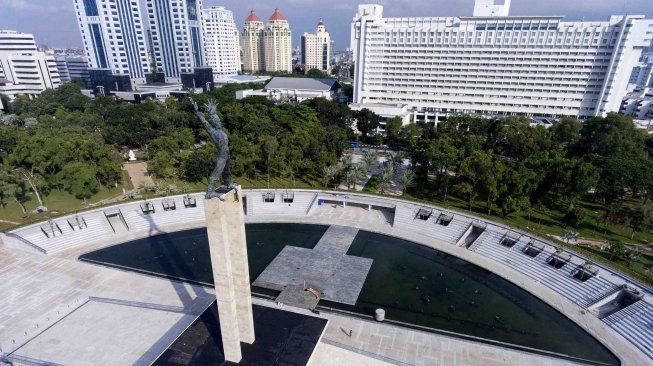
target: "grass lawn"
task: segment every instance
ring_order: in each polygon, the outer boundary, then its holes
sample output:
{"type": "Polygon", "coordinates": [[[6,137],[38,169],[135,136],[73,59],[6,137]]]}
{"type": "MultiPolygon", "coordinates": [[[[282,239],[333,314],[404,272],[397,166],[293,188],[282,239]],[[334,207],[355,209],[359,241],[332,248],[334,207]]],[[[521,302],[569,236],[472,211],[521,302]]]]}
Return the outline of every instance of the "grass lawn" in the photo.
{"type": "Polygon", "coordinates": [[[48,212],[38,213],[32,213],[38,206],[38,201],[33,194],[28,195],[31,199],[24,203],[27,214],[25,215],[18,204],[12,200],[7,200],[7,205],[0,212],[0,230],[6,230],[15,226],[29,224],[35,222],[49,219],[49,218],[71,213],[89,208],[89,205],[97,204],[104,200],[113,198],[122,195],[122,186],[110,190],[102,186],[98,193],[85,202],[64,191],[55,190],[43,195],[44,204],[48,208],[48,212]]]}
{"type": "Polygon", "coordinates": [[[364,193],[377,193],[379,189],[378,187],[380,182],[380,180],[378,176],[373,174],[364,187],[362,191],[364,193]]]}

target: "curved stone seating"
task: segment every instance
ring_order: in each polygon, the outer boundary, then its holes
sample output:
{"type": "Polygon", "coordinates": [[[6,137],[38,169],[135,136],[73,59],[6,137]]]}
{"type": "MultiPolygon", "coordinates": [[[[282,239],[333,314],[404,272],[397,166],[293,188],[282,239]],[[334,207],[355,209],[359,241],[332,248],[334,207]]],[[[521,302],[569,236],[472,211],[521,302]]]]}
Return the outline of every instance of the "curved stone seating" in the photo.
{"type": "Polygon", "coordinates": [[[196,207],[186,207],[183,203],[183,197],[173,197],[162,199],[156,199],[148,201],[154,208],[154,212],[145,214],[140,205],[131,205],[121,210],[130,231],[140,232],[141,231],[147,231],[152,235],[168,232],[167,228],[181,222],[200,222],[204,220],[204,212],[203,199],[196,199],[196,207]],[[164,201],[170,204],[174,203],[177,209],[164,211],[164,201]]]}
{"type": "Polygon", "coordinates": [[[317,193],[280,190],[271,190],[269,191],[251,191],[246,193],[247,203],[247,215],[266,216],[289,215],[303,215],[307,213],[311,205],[314,201],[317,193]],[[267,203],[264,199],[264,196],[271,193],[267,203]],[[288,192],[293,192],[294,194],[285,198],[284,196],[288,192]]]}
{"type": "Polygon", "coordinates": [[[500,244],[506,233],[506,231],[498,231],[498,227],[488,227],[485,232],[470,249],[525,274],[547,286],[584,308],[588,307],[608,293],[617,291],[617,285],[597,276],[583,282],[573,277],[571,272],[580,264],[579,260],[572,257],[571,261],[557,270],[546,261],[555,249],[546,246],[544,251],[534,258],[523,253],[523,249],[528,243],[520,239],[513,247],[509,248],[500,244]]]}
{"type": "Polygon", "coordinates": [[[472,220],[462,216],[453,215],[453,219],[447,226],[441,225],[436,221],[444,211],[435,209],[427,220],[423,220],[417,217],[419,213],[425,206],[398,204],[396,207],[394,224],[395,230],[398,230],[417,233],[452,244],[455,244],[463,233],[467,230],[472,220]]]}
{"type": "Polygon", "coordinates": [[[653,359],[653,306],[641,300],[603,319],[603,321],[636,346],[651,358],[653,359]]]}

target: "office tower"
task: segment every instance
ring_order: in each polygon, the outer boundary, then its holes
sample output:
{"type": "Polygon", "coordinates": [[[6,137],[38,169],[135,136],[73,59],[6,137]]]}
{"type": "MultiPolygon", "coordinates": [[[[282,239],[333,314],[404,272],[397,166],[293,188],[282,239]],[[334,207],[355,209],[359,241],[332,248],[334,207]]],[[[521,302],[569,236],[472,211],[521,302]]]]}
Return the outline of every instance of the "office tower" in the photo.
{"type": "Polygon", "coordinates": [[[67,83],[71,82],[71,79],[66,61],[66,56],[61,54],[59,54],[54,56],[55,60],[56,67],[60,77],[61,83],[67,83]]]}
{"type": "Polygon", "coordinates": [[[599,116],[618,111],[634,65],[638,62],[642,48],[650,45],[652,21],[639,16],[613,16],[607,21],[564,21],[562,16],[508,16],[509,0],[497,8],[493,1],[477,0],[474,16],[384,18],[381,5],[360,5],[352,24],[351,41],[355,61],[354,102],[358,104],[406,104],[416,121],[435,122],[450,114],[465,113],[485,115],[514,114],[549,116],[599,116]]]}
{"type": "Polygon", "coordinates": [[[239,32],[236,27],[232,12],[220,6],[214,6],[203,9],[202,24],[202,28],[205,47],[205,54],[206,66],[211,67],[215,78],[227,77],[237,75],[241,70],[239,32]]]}
{"type": "Polygon", "coordinates": [[[24,94],[30,97],[36,96],[47,89],[59,87],[61,82],[54,57],[37,50],[33,35],[20,33],[13,31],[1,30],[0,35],[0,92],[12,99],[19,94],[24,94]]]}
{"type": "Polygon", "coordinates": [[[264,24],[260,17],[252,10],[249,16],[246,18],[242,33],[243,47],[243,71],[247,73],[255,73],[263,71],[265,68],[264,47],[263,40],[264,24]]]}
{"type": "Polygon", "coordinates": [[[85,56],[66,56],[66,63],[71,81],[76,79],[80,79],[87,83],[89,82],[89,72],[88,61],[85,56]]]}
{"type": "Polygon", "coordinates": [[[302,52],[302,61],[301,63],[305,65],[305,70],[316,69],[326,72],[329,72],[331,67],[331,47],[332,43],[329,34],[322,19],[320,17],[315,34],[304,33],[302,37],[302,52]]]}
{"type": "Polygon", "coordinates": [[[167,79],[179,81],[181,73],[192,73],[194,69],[204,65],[202,33],[201,29],[202,21],[202,0],[146,0],[146,4],[151,32],[153,54],[156,71],[164,73],[167,79]]]}
{"type": "Polygon", "coordinates": [[[265,71],[270,72],[292,72],[292,55],[291,32],[288,22],[283,16],[278,8],[277,8],[269,19],[263,34],[264,41],[265,71]]]}
{"type": "MultiPolygon", "coordinates": [[[[113,76],[119,76],[127,84],[141,84],[145,82],[145,74],[150,73],[150,68],[147,51],[146,36],[141,17],[139,1],[131,0],[73,0],[83,43],[90,68],[95,70],[94,75],[102,74],[110,78],[108,69],[113,76]]],[[[130,85],[123,85],[123,87],[130,87],[130,85]]]]}

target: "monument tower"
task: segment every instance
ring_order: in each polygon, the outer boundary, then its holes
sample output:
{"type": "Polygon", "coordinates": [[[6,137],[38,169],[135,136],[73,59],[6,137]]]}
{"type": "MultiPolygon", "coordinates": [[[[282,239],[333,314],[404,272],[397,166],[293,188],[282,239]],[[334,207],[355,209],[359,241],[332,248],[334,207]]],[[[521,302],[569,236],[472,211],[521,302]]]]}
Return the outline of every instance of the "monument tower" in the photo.
{"type": "Polygon", "coordinates": [[[211,260],[225,359],[228,361],[238,363],[242,358],[240,342],[251,344],[255,341],[246,239],[243,206],[241,200],[243,196],[241,186],[231,183],[229,168],[229,144],[228,137],[224,131],[217,113],[217,103],[209,102],[206,106],[210,116],[209,123],[195,102],[191,100],[197,117],[201,120],[218,149],[215,168],[209,178],[209,183],[204,205],[211,260]],[[215,185],[221,176],[224,184],[216,190],[215,185]]]}

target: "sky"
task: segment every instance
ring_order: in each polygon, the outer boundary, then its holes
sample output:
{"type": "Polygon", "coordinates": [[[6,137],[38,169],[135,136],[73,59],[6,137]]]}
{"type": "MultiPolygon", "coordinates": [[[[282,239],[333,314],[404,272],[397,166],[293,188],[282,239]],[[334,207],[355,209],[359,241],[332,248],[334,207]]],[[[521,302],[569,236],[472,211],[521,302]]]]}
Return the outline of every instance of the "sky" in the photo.
{"type": "MultiPolygon", "coordinates": [[[[293,34],[293,47],[297,46],[303,32],[314,32],[319,18],[324,18],[325,23],[335,43],[336,50],[342,50],[349,47],[350,25],[358,4],[366,1],[343,0],[204,0],[204,5],[221,5],[234,12],[236,25],[240,30],[250,10],[254,9],[262,19],[267,20],[277,6],[288,20],[293,34]]],[[[0,0],[0,29],[5,29],[34,34],[37,44],[66,48],[82,48],[72,0],[0,0]]],[[[566,15],[567,20],[607,20],[610,15],[621,14],[639,14],[653,19],[653,7],[650,0],[512,0],[511,15],[566,15]]],[[[472,14],[474,0],[368,0],[367,3],[378,3],[384,5],[384,17],[420,16],[468,16],[472,14]]]]}

